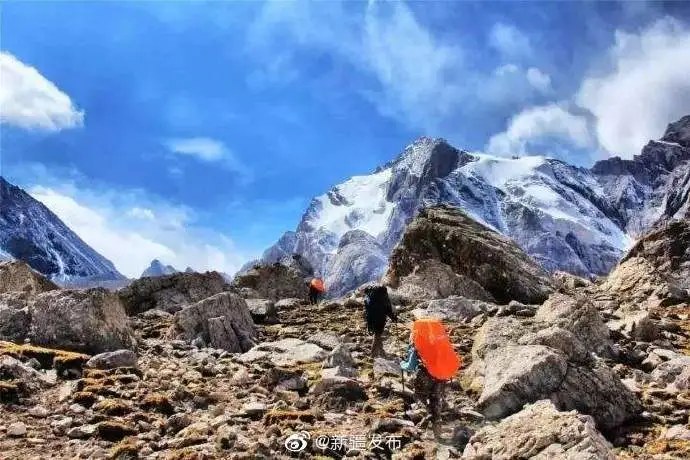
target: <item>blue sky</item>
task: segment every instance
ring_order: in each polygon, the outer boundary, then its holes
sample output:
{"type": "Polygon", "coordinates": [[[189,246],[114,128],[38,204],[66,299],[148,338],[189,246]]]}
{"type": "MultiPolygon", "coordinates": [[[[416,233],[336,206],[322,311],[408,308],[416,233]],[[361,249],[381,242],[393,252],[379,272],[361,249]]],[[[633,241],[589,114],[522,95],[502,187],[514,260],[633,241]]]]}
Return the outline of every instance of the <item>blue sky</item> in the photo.
{"type": "Polygon", "coordinates": [[[609,155],[633,156],[647,139],[659,136],[667,123],[690,111],[690,7],[682,2],[506,2],[77,2],[4,2],[1,7],[0,154],[3,175],[37,196],[126,275],[137,275],[154,256],[181,268],[234,270],[296,225],[310,199],[353,175],[367,173],[396,155],[418,136],[444,137],[458,147],[500,154],[550,154],[584,166],[609,155]]]}

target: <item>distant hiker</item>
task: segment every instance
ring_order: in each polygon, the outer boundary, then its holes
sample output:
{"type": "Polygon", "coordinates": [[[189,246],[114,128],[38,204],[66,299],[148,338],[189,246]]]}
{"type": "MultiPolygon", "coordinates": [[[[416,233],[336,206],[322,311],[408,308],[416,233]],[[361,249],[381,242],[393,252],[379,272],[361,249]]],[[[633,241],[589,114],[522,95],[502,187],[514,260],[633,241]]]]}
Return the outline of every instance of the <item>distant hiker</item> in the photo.
{"type": "Polygon", "coordinates": [[[326,291],[325,286],[323,281],[319,278],[314,278],[309,284],[309,300],[311,305],[317,305],[320,297],[326,291]]]}
{"type": "Polygon", "coordinates": [[[394,311],[385,286],[381,285],[373,285],[365,288],[364,292],[365,296],[365,317],[368,331],[374,335],[371,354],[373,358],[384,354],[383,343],[382,337],[388,316],[393,322],[397,322],[397,317],[394,311]]]}
{"type": "Polygon", "coordinates": [[[453,347],[441,321],[434,318],[423,318],[415,321],[412,326],[407,359],[400,363],[401,369],[408,372],[417,372],[413,385],[415,395],[427,408],[434,432],[438,434],[442,405],[443,390],[446,382],[452,378],[460,368],[461,362],[453,347]]]}

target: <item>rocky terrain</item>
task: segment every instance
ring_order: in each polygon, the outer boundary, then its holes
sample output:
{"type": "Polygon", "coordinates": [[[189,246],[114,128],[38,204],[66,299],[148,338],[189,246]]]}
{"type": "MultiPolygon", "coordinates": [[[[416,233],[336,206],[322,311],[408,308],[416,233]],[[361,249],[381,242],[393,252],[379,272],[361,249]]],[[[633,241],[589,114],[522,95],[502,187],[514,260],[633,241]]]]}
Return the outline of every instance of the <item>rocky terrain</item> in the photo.
{"type": "Polygon", "coordinates": [[[690,291],[687,283],[690,264],[690,221],[663,222],[637,242],[608,278],[593,282],[564,273],[549,274],[518,245],[457,209],[441,207],[428,209],[411,223],[392,254],[384,279],[400,319],[389,326],[385,343],[386,357],[373,360],[368,356],[371,344],[364,324],[361,291],[314,306],[307,305],[305,280],[312,269],[301,257],[284,259],[285,264],[255,266],[229,283],[218,273],[182,273],[138,280],[116,293],[100,289],[60,290],[20,263],[0,264],[0,371],[0,457],[10,459],[76,458],[217,459],[331,458],[602,459],[612,458],[670,459],[690,456],[690,291]],[[442,317],[464,365],[457,378],[446,385],[441,431],[433,433],[423,406],[412,396],[410,376],[401,381],[398,364],[406,348],[411,320],[422,315],[442,317]]]}
{"type": "Polygon", "coordinates": [[[452,146],[442,139],[421,138],[410,145],[393,161],[379,168],[372,174],[354,177],[313,200],[295,231],[286,233],[272,246],[265,251],[259,262],[271,264],[295,253],[302,255],[325,280],[331,295],[338,297],[366,282],[379,278],[386,270],[391,253],[411,220],[426,207],[443,204],[461,208],[474,219],[512,239],[548,272],[563,271],[585,277],[607,275],[636,238],[647,232],[657,221],[687,216],[690,194],[690,115],[670,124],[660,140],[651,140],[635,158],[626,160],[616,157],[598,162],[588,169],[577,167],[555,159],[536,156],[505,158],[463,151],[452,146]]]}

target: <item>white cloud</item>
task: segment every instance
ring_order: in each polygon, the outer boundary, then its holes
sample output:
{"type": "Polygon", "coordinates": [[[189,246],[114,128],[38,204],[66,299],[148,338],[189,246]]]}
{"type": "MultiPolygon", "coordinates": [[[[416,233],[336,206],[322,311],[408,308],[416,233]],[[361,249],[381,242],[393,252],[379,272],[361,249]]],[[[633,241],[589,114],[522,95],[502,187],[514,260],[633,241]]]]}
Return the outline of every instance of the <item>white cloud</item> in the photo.
{"type": "Polygon", "coordinates": [[[11,54],[6,52],[0,52],[0,122],[28,129],[40,129],[50,131],[58,131],[63,129],[79,127],[83,125],[84,113],[76,108],[68,95],[63,92],[53,83],[40,74],[36,68],[24,64],[11,54]]]}
{"type": "Polygon", "coordinates": [[[523,155],[529,152],[529,144],[546,139],[570,142],[581,148],[592,146],[593,141],[589,133],[587,121],[585,117],[572,114],[562,106],[554,104],[544,106],[534,107],[523,111],[511,119],[505,132],[492,136],[487,146],[487,151],[493,154],[506,156],[511,155],[523,155]]]}
{"type": "Polygon", "coordinates": [[[504,57],[512,59],[530,57],[533,53],[529,38],[514,26],[502,23],[496,23],[491,29],[489,37],[489,44],[499,52],[504,57]]]}
{"type": "Polygon", "coordinates": [[[204,161],[210,162],[214,162],[222,160],[229,154],[223,142],[208,138],[198,137],[196,138],[176,139],[172,139],[167,142],[168,148],[174,153],[196,157],[204,161]]]}
{"type": "Polygon", "coordinates": [[[376,2],[370,2],[365,15],[362,56],[368,69],[375,75],[381,85],[382,93],[379,98],[379,102],[385,110],[401,115],[417,124],[429,118],[446,115],[457,103],[461,95],[461,88],[458,84],[462,69],[462,51],[458,47],[440,42],[418,22],[410,10],[402,3],[396,3],[383,5],[376,2]]]}
{"type": "Polygon", "coordinates": [[[602,147],[612,154],[628,157],[638,154],[649,139],[659,138],[668,123],[690,113],[690,31],[674,19],[667,18],[658,21],[637,35],[617,30],[615,44],[609,52],[613,71],[602,75],[585,78],[575,99],[578,104],[592,113],[596,118],[596,134],[602,147]]]}
{"type": "Polygon", "coordinates": [[[56,179],[45,181],[51,185],[29,187],[28,191],[33,197],[42,202],[93,248],[113,262],[118,270],[129,277],[138,277],[155,257],[182,270],[188,266],[201,270],[216,270],[232,273],[239,269],[244,261],[249,260],[253,254],[244,254],[236,248],[231,239],[221,233],[195,225],[195,215],[189,209],[152,198],[138,191],[124,190],[109,190],[79,187],[69,182],[61,183],[56,179]]]}
{"type": "Polygon", "coordinates": [[[547,93],[551,91],[551,77],[537,68],[532,67],[527,70],[526,76],[528,81],[532,86],[538,90],[543,93],[547,93]]]}
{"type": "MultiPolygon", "coordinates": [[[[229,170],[237,173],[243,183],[250,183],[253,179],[253,175],[250,169],[222,142],[214,139],[203,137],[196,137],[192,138],[187,138],[169,139],[166,143],[167,147],[172,153],[180,155],[194,157],[204,162],[217,163],[229,170]]],[[[179,176],[182,171],[179,167],[174,166],[169,169],[169,173],[174,176],[179,176]]]]}

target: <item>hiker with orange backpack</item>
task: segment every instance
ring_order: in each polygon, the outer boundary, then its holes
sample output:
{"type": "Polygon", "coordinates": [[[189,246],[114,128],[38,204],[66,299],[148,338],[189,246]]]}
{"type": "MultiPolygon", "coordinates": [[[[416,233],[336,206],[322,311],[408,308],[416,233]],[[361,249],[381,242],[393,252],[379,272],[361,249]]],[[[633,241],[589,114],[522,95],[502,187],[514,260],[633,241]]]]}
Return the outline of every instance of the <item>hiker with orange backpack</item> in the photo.
{"type": "Polygon", "coordinates": [[[323,281],[319,278],[314,278],[309,285],[309,300],[311,305],[318,305],[319,297],[325,293],[325,286],[323,281]]]}
{"type": "Polygon", "coordinates": [[[399,364],[404,373],[417,371],[413,386],[415,395],[427,407],[434,432],[438,432],[441,413],[444,385],[456,374],[462,362],[453,347],[443,325],[440,320],[433,318],[422,318],[413,322],[407,359],[399,364]]]}

